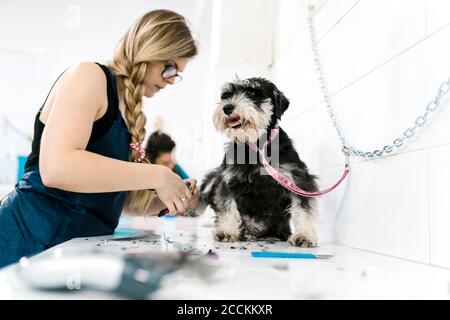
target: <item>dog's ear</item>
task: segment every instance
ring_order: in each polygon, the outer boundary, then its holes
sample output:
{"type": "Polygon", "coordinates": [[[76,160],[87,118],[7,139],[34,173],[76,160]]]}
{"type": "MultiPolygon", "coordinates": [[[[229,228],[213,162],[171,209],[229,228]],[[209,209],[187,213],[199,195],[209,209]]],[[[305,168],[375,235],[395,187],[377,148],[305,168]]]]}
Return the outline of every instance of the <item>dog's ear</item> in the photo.
{"type": "Polygon", "coordinates": [[[280,119],[284,112],[288,109],[289,105],[289,101],[281,91],[279,91],[274,85],[272,101],[274,108],[274,113],[277,119],[280,119]]]}

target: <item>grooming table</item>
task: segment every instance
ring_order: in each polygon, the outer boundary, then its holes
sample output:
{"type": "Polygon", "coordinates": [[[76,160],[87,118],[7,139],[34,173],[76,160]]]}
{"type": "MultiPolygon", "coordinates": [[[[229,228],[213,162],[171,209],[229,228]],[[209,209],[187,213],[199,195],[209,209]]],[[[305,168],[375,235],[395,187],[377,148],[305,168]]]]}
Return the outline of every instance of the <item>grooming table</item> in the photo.
{"type": "MultiPolygon", "coordinates": [[[[156,299],[367,299],[449,299],[450,270],[439,268],[329,243],[321,243],[318,248],[309,249],[289,247],[286,242],[267,241],[230,243],[220,243],[213,240],[212,233],[214,228],[212,211],[208,211],[205,215],[195,218],[183,217],[145,218],[123,217],[115,235],[98,237],[73,239],[50,249],[36,256],[49,255],[57,255],[61,252],[72,251],[86,252],[92,250],[99,250],[117,253],[137,254],[157,252],[188,251],[195,255],[205,255],[210,249],[217,254],[217,271],[207,280],[180,274],[168,277],[161,283],[161,287],[151,298],[156,299]],[[334,256],[329,259],[265,259],[251,257],[251,251],[267,251],[297,253],[330,254],[334,256]]],[[[121,297],[107,293],[85,290],[74,290],[59,292],[34,290],[21,280],[16,271],[18,264],[0,270],[0,299],[120,299],[121,297]]]]}

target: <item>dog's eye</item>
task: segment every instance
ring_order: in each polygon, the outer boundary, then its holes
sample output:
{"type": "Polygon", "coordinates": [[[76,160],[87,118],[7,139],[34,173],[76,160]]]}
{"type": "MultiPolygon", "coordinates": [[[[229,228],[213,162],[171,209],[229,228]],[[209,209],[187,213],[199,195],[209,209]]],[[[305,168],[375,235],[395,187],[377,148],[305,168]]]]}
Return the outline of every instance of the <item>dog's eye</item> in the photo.
{"type": "Polygon", "coordinates": [[[221,99],[221,100],[225,100],[231,98],[232,95],[231,92],[224,92],[223,94],[222,92],[221,99]]]}
{"type": "Polygon", "coordinates": [[[257,97],[257,93],[254,91],[251,91],[247,92],[247,93],[249,97],[254,99],[255,98],[257,97]]]}

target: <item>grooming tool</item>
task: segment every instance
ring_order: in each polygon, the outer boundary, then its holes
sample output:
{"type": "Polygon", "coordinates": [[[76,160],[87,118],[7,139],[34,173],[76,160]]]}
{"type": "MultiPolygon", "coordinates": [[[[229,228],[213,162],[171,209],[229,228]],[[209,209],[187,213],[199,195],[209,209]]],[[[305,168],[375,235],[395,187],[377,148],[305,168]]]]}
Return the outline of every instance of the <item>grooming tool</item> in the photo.
{"type": "Polygon", "coordinates": [[[185,267],[201,268],[202,261],[198,260],[190,261],[186,253],[157,253],[142,255],[136,254],[132,255],[102,254],[97,253],[71,254],[64,253],[60,258],[48,257],[34,257],[30,259],[23,258],[17,271],[22,279],[28,284],[36,289],[49,290],[76,290],[87,289],[115,293],[128,298],[137,299],[145,299],[158,289],[161,281],[165,276],[185,267]]]}
{"type": "MultiPolygon", "coordinates": [[[[164,208],[166,209],[161,210],[158,215],[158,217],[161,217],[169,213],[169,209],[168,208],[164,208]]],[[[192,191],[191,188],[191,184],[188,180],[188,182],[186,182],[186,186],[192,191]]]]}
{"type": "Polygon", "coordinates": [[[332,255],[320,254],[298,253],[276,252],[271,252],[261,251],[259,252],[251,252],[251,256],[258,258],[281,258],[302,259],[328,259],[333,257],[332,255]]]}

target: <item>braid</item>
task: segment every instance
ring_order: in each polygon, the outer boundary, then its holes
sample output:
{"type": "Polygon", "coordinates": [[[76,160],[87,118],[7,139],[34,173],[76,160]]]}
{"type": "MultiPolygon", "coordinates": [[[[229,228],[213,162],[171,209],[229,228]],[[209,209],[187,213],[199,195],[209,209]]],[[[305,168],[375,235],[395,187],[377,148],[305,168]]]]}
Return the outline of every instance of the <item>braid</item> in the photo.
{"type": "MultiPolygon", "coordinates": [[[[142,98],[145,92],[145,87],[143,83],[147,68],[147,63],[141,63],[140,65],[132,69],[133,70],[129,78],[124,78],[124,86],[123,99],[126,106],[125,115],[128,122],[129,130],[132,136],[132,143],[138,144],[142,145],[146,135],[146,131],[145,127],[146,121],[146,117],[143,108],[142,98]]],[[[139,153],[135,150],[132,150],[131,157],[132,160],[137,161],[140,157],[139,153]]]]}
{"type": "MultiPolygon", "coordinates": [[[[140,63],[139,65],[135,66],[130,65],[131,69],[129,76],[125,75],[122,75],[122,80],[124,87],[122,98],[125,105],[125,114],[128,124],[128,129],[132,137],[132,143],[142,145],[146,135],[145,123],[146,125],[146,117],[143,111],[143,103],[142,98],[145,92],[144,80],[147,69],[147,63],[140,63]]],[[[149,211],[152,201],[155,197],[155,192],[148,190],[136,190],[129,192],[126,205],[128,209],[134,212],[140,212],[144,213],[149,211]]],[[[136,162],[150,163],[147,158],[142,159],[140,153],[135,149],[131,149],[130,154],[130,159],[136,162]]]]}
{"type": "MultiPolygon", "coordinates": [[[[142,99],[146,90],[144,80],[151,63],[169,61],[179,58],[189,58],[197,55],[197,48],[191,34],[185,18],[175,12],[167,10],[155,10],[147,13],[136,21],[120,40],[117,46],[112,60],[108,66],[112,69],[122,89],[120,99],[125,106],[125,116],[132,139],[130,146],[130,161],[150,163],[142,147],[146,134],[146,117],[143,111],[143,103],[142,99]]],[[[154,191],[147,190],[129,191],[125,206],[132,211],[144,214],[149,212],[155,195],[154,191]]]]}

